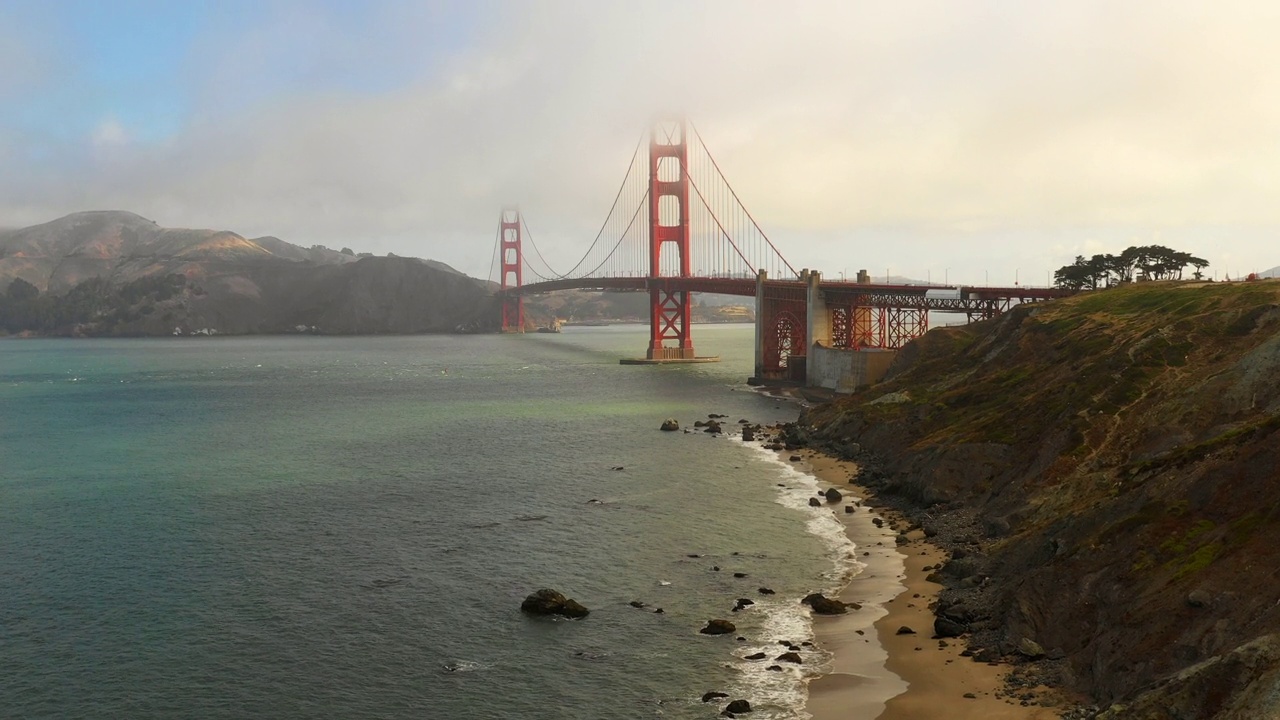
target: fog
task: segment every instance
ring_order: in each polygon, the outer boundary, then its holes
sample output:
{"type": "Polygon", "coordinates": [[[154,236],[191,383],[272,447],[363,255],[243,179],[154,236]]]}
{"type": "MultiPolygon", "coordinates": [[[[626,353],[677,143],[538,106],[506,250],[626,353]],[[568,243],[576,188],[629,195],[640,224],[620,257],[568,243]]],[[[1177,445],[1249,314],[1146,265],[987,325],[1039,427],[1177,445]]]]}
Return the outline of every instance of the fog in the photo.
{"type": "MultiPolygon", "coordinates": [[[[306,3],[271,3],[263,11],[203,19],[168,52],[134,61],[135,85],[94,80],[116,71],[81,51],[57,14],[0,12],[0,227],[28,225],[84,209],[129,209],[171,227],[212,227],[312,244],[435,258],[474,275],[486,276],[500,206],[518,202],[551,263],[570,267],[603,221],[637,140],[657,114],[682,113],[693,121],[748,208],[795,267],[971,282],[1045,284],[1046,272],[1081,254],[1118,251],[1130,244],[1159,242],[1206,257],[1218,275],[1280,266],[1275,237],[1280,224],[1280,8],[1272,3],[1100,2],[798,2],[542,2],[427,5],[390,4],[359,13],[306,3]]],[[[146,44],[165,26],[140,22],[111,27],[119,42],[146,44]]]]}

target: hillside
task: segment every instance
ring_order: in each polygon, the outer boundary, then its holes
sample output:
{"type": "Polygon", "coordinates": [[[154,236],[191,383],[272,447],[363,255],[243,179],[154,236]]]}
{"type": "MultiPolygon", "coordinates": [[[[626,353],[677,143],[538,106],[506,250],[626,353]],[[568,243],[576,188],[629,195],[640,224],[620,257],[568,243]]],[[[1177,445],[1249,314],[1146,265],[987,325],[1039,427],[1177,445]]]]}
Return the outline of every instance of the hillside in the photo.
{"type": "Polygon", "coordinates": [[[317,246],[307,249],[273,237],[249,239],[228,231],[167,229],[132,213],[118,212],[80,212],[42,225],[0,233],[0,331],[69,335],[165,335],[206,330],[225,334],[307,332],[338,334],[445,332],[491,330],[499,317],[489,286],[441,263],[410,258],[363,258],[317,246]]]}
{"type": "MultiPolygon", "coordinates": [[[[544,295],[532,295],[525,299],[526,315],[534,325],[543,326],[550,324],[552,316],[570,322],[588,322],[647,323],[649,314],[649,296],[647,292],[576,290],[566,290],[544,295]]],[[[693,292],[691,313],[693,322],[702,323],[750,322],[754,320],[754,298],[693,292]]]]}
{"type": "Polygon", "coordinates": [[[1254,718],[1280,715],[1280,471],[1280,281],[1250,283],[1156,283],[1132,285],[1014,310],[995,320],[964,327],[935,329],[904,350],[887,380],[858,394],[808,411],[791,432],[793,439],[863,463],[863,482],[908,511],[935,540],[954,553],[941,573],[948,586],[936,610],[943,630],[964,631],[980,658],[1027,663],[1025,637],[1041,646],[1049,657],[1033,663],[1038,674],[1093,697],[1111,718],[1254,718]]]}

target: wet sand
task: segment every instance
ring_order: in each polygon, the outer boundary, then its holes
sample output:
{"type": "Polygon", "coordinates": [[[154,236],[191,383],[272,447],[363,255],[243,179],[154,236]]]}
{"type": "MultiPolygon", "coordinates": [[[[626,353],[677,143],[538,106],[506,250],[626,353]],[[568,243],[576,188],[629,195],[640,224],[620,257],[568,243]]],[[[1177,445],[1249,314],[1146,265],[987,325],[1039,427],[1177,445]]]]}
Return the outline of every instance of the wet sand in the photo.
{"type": "Polygon", "coordinates": [[[959,654],[964,648],[962,640],[933,640],[933,615],[929,608],[942,586],[925,580],[927,567],[939,565],[946,557],[940,549],[924,541],[921,531],[909,533],[910,542],[900,547],[896,543],[898,518],[864,502],[875,498],[864,488],[848,483],[857,466],[806,450],[799,453],[808,469],[822,481],[845,493],[845,501],[833,507],[867,567],[841,592],[839,599],[864,605],[841,616],[815,616],[816,643],[834,655],[829,672],[810,683],[808,709],[815,720],[980,720],[1055,720],[1059,715],[1053,708],[1021,705],[1019,701],[999,696],[1010,666],[981,664],[959,654]],[[851,514],[844,511],[856,497],[865,499],[851,514]],[[875,528],[872,517],[884,518],[884,528],[875,528]],[[905,626],[915,633],[897,634],[905,626]]]}

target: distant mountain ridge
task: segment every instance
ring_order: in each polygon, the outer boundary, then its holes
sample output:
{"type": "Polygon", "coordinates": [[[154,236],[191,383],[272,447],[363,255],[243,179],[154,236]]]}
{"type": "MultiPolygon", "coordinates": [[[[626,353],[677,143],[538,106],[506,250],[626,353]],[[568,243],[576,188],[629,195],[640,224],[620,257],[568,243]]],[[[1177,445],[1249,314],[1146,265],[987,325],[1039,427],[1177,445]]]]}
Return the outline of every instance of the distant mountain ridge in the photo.
{"type": "Polygon", "coordinates": [[[44,299],[23,300],[32,306],[10,314],[9,331],[66,334],[145,335],[187,333],[203,330],[237,334],[309,331],[340,334],[472,331],[492,328],[498,315],[489,283],[465,276],[442,262],[398,257],[360,257],[319,246],[305,248],[271,236],[250,239],[226,230],[165,228],[132,212],[93,211],[72,214],[37,226],[0,232],[0,305],[6,302],[5,292],[19,279],[38,290],[44,299]],[[179,296],[138,300],[132,292],[118,298],[107,290],[166,276],[180,276],[185,279],[179,296]],[[86,321],[83,302],[76,305],[78,313],[54,312],[52,296],[61,296],[91,281],[96,311],[86,321]],[[123,296],[138,307],[119,307],[123,296]]]}

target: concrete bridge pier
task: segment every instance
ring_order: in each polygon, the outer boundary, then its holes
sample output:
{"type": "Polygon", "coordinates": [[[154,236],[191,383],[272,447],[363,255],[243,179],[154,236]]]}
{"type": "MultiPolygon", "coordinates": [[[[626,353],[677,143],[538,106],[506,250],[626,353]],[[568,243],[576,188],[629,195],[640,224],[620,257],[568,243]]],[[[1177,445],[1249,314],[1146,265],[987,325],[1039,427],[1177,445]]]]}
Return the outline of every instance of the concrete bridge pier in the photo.
{"type": "Polygon", "coordinates": [[[756,282],[755,375],[749,380],[756,384],[785,383],[803,383],[805,371],[805,352],[809,323],[807,316],[808,281],[809,270],[801,271],[801,284],[791,281],[769,281],[766,271],[758,271],[756,282]]]}
{"type": "Polygon", "coordinates": [[[756,281],[755,374],[749,381],[754,384],[783,384],[822,387],[841,393],[878,381],[884,374],[897,352],[881,348],[848,347],[849,338],[837,339],[837,310],[847,319],[860,311],[866,316],[872,308],[842,306],[840,296],[831,299],[822,287],[821,272],[806,270],[800,272],[801,283],[770,282],[765,271],[758,271],[756,281]]]}
{"type": "Polygon", "coordinates": [[[768,275],[766,270],[762,269],[757,271],[755,298],[756,303],[755,314],[754,345],[754,369],[752,380],[763,378],[764,360],[764,340],[763,319],[765,315],[765,302],[764,289],[768,275]]]}
{"type": "Polygon", "coordinates": [[[809,273],[806,286],[807,295],[806,302],[807,347],[805,354],[805,378],[815,377],[815,349],[819,347],[831,347],[832,329],[831,314],[827,306],[826,299],[820,287],[821,273],[815,270],[809,273]]]}

